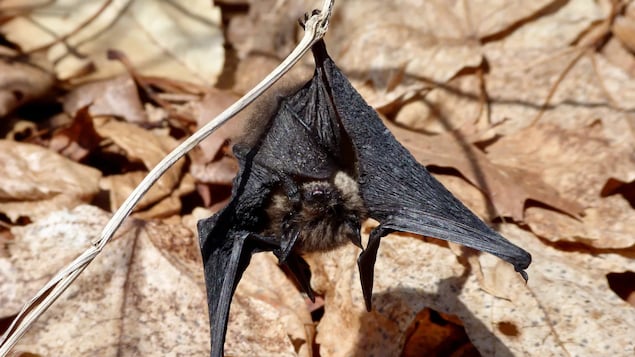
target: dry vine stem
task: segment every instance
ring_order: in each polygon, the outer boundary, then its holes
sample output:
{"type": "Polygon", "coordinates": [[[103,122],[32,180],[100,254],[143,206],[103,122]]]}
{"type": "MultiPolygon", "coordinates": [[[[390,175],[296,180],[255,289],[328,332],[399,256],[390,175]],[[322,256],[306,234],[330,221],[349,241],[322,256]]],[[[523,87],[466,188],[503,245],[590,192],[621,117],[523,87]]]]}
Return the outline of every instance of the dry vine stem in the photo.
{"type": "Polygon", "coordinates": [[[321,12],[314,12],[307,20],[305,24],[305,32],[301,41],[280,65],[257,85],[240,99],[207,124],[192,135],[166,156],[156,167],[152,169],[144,179],[135,189],[116,212],[104,228],[99,239],[87,250],[59,272],[24,305],[0,341],[0,357],[6,356],[19,339],[37,319],[66,289],[81,273],[94,258],[100,253],[140,200],[156,181],[175,163],[224,123],[242,110],[269,88],[296,64],[315,42],[323,37],[327,30],[334,3],[334,0],[324,0],[321,12]]]}

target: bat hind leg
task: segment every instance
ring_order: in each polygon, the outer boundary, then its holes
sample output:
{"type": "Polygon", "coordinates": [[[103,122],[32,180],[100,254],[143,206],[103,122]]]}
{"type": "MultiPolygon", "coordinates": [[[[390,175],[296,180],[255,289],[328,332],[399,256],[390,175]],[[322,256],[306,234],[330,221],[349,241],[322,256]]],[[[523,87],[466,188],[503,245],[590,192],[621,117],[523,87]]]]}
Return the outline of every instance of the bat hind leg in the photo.
{"type": "Polygon", "coordinates": [[[286,267],[293,276],[298,284],[311,300],[313,303],[315,300],[315,296],[313,291],[310,286],[310,282],[311,272],[308,264],[301,256],[294,252],[294,249],[300,235],[300,231],[297,225],[288,223],[288,216],[287,219],[283,224],[283,232],[280,238],[280,244],[279,248],[273,251],[278,259],[281,266],[286,267]]]}
{"type": "Polygon", "coordinates": [[[292,253],[286,256],[284,261],[280,260],[280,264],[288,270],[293,276],[300,287],[303,291],[309,298],[313,302],[315,302],[315,295],[310,285],[311,273],[310,268],[307,262],[299,255],[295,253],[292,253]]]}

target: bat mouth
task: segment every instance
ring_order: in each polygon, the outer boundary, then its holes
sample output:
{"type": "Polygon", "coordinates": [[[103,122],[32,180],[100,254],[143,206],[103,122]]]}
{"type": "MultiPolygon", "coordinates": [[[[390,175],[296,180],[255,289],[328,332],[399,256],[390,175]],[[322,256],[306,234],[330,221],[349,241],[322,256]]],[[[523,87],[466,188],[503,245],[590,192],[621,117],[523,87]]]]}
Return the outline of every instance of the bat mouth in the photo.
{"type": "Polygon", "coordinates": [[[304,188],[302,193],[303,199],[307,204],[316,205],[320,205],[327,204],[334,200],[336,193],[330,186],[327,182],[321,183],[309,183],[304,185],[309,187],[304,188]]]}

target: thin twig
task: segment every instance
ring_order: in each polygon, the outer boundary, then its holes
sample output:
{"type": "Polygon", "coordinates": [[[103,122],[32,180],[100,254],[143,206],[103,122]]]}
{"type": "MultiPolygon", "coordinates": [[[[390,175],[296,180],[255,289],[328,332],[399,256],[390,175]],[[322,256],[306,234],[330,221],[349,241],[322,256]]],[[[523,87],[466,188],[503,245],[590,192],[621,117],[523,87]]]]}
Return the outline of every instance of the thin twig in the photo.
{"type": "Polygon", "coordinates": [[[169,168],[221,125],[241,111],[269,88],[296,64],[310,49],[313,44],[324,36],[327,30],[334,3],[334,0],[325,0],[321,12],[312,14],[305,24],[305,33],[301,41],[286,59],[272,72],[255,87],[244,96],[207,124],[192,135],[171,152],[154,168],[147,175],[124,202],[104,228],[99,239],[88,249],[67,266],[60,271],[32,298],[26,303],[18,314],[0,342],[0,357],[6,356],[19,339],[37,319],[66,289],[79,275],[96,256],[100,253],[129,215],[134,207],[151,187],[169,168]]]}

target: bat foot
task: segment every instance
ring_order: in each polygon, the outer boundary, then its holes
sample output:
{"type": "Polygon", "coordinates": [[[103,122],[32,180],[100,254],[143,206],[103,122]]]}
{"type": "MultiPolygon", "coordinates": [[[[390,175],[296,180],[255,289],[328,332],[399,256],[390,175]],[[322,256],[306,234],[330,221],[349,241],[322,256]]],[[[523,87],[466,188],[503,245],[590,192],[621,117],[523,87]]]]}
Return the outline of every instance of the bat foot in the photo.
{"type": "Polygon", "coordinates": [[[315,302],[315,295],[310,285],[311,272],[308,263],[300,256],[292,252],[286,259],[285,261],[280,261],[281,266],[286,267],[291,274],[295,279],[298,284],[302,290],[309,298],[313,302],[315,302]]]}
{"type": "Polygon", "coordinates": [[[319,15],[321,12],[320,10],[316,9],[315,9],[310,13],[306,13],[300,18],[298,20],[299,25],[303,28],[301,29],[305,29],[305,25],[309,18],[310,18],[315,15],[319,15]]]}

